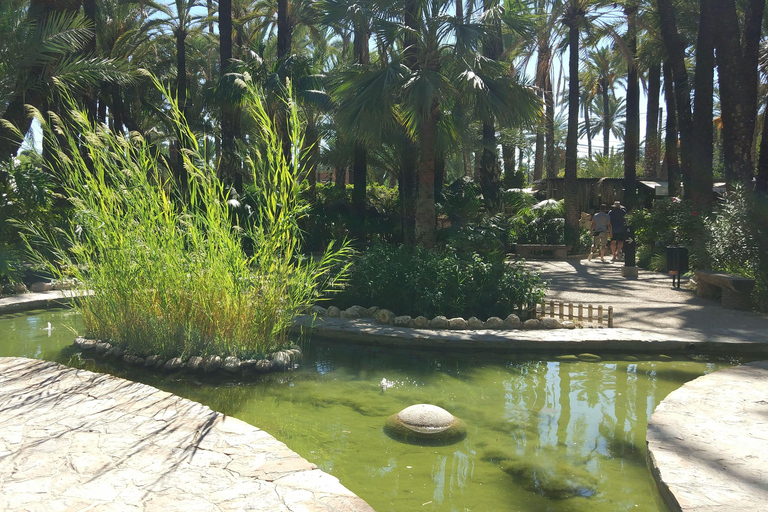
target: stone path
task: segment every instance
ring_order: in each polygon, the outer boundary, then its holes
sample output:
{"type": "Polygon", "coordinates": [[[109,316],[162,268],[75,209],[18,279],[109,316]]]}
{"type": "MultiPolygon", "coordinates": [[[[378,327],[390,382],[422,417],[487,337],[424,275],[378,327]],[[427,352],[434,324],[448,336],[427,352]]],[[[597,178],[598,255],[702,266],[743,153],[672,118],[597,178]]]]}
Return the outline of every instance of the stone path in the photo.
{"type": "Polygon", "coordinates": [[[58,511],[216,511],[239,510],[268,511],[322,511],[373,512],[368,505],[340,484],[336,478],[323,472],[265,432],[236,419],[219,414],[202,405],[146,385],[44,361],[19,358],[0,358],[0,510],[53,512],[58,511]]]}
{"type": "Polygon", "coordinates": [[[768,510],[768,391],[768,361],[718,371],[696,379],[669,394],[656,409],[649,422],[647,436],[649,462],[670,509],[695,512],[752,512],[768,510]]]}

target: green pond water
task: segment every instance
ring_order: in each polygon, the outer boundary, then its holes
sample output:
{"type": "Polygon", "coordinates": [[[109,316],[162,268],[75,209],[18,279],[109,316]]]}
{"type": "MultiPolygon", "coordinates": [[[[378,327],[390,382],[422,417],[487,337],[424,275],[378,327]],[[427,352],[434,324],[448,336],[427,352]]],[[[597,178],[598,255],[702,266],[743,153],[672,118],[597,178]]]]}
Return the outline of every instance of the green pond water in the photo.
{"type": "Polygon", "coordinates": [[[645,437],[647,422],[655,407],[667,394],[693,378],[739,362],[735,360],[691,359],[626,361],[619,355],[606,356],[602,362],[559,362],[553,355],[446,353],[358,346],[314,340],[305,350],[305,360],[300,370],[229,383],[188,375],[157,375],[85,359],[71,348],[74,335],[66,326],[78,326],[78,317],[68,310],[48,310],[0,316],[0,356],[20,356],[52,360],[140,381],[202,403],[264,429],[323,470],[334,475],[379,512],[438,511],[665,511],[646,464],[645,437]],[[387,437],[382,428],[387,417],[417,402],[441,406],[467,422],[467,438],[451,446],[420,446],[402,443],[387,437]],[[382,393],[381,378],[395,383],[382,393]]]}

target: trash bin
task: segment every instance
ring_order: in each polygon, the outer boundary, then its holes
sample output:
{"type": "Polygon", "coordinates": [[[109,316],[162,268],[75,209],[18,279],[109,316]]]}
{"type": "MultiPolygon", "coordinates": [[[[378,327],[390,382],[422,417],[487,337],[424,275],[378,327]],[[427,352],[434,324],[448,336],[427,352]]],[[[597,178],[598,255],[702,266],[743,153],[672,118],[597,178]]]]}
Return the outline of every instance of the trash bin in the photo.
{"type": "Polygon", "coordinates": [[[667,270],[673,277],[673,286],[675,286],[675,276],[677,276],[677,287],[680,288],[680,276],[688,271],[689,267],[689,259],[688,250],[686,247],[678,246],[670,246],[666,248],[667,264],[667,270]]]}

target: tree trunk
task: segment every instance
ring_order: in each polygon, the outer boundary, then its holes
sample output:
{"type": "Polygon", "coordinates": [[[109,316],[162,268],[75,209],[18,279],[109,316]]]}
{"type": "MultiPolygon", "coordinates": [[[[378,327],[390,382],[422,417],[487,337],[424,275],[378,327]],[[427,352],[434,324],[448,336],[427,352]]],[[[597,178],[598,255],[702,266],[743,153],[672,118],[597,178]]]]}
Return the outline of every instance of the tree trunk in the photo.
{"type": "Polygon", "coordinates": [[[609,110],[610,106],[608,84],[608,79],[602,78],[601,90],[603,105],[603,156],[608,156],[610,151],[610,126],[611,124],[609,110]]]}
{"type": "MultiPolygon", "coordinates": [[[[538,123],[536,134],[536,146],[534,160],[533,181],[541,180],[544,174],[545,140],[545,128],[542,123],[538,123]]],[[[544,44],[539,44],[536,77],[536,85],[539,90],[541,95],[545,95],[546,86],[548,71],[549,48],[544,44]]]]}
{"type": "Polygon", "coordinates": [[[757,70],[759,38],[765,0],[748,0],[741,33],[734,0],[721,0],[711,3],[712,14],[718,25],[715,31],[715,42],[718,57],[717,61],[720,89],[726,180],[730,183],[739,182],[750,184],[754,168],[752,146],[757,110],[757,70]]]}
{"type": "Polygon", "coordinates": [[[686,193],[697,208],[705,207],[713,201],[712,187],[713,183],[713,102],[714,89],[713,84],[715,60],[714,53],[715,21],[712,17],[711,4],[720,0],[700,0],[700,18],[696,54],[696,66],[694,78],[695,97],[694,98],[692,150],[693,159],[690,194],[686,193]]]}
{"type": "MultiPolygon", "coordinates": [[[[367,235],[365,226],[366,212],[367,164],[367,150],[362,140],[356,140],[354,144],[354,153],[353,174],[354,188],[352,194],[352,207],[353,218],[352,235],[364,244],[367,235]]],[[[368,64],[370,60],[368,46],[369,33],[367,27],[356,26],[354,32],[354,57],[357,64],[364,65],[368,64]]]]}
{"type": "Polygon", "coordinates": [[[649,178],[655,177],[657,173],[659,159],[658,118],[657,113],[659,109],[661,77],[661,64],[654,64],[649,68],[648,75],[648,81],[646,131],[644,173],[649,178]]]}
{"type": "Polygon", "coordinates": [[[585,101],[584,104],[585,126],[585,134],[587,139],[588,151],[588,157],[591,162],[592,155],[592,140],[591,131],[590,114],[589,101],[585,101]]]}
{"type": "Polygon", "coordinates": [[[516,188],[522,188],[519,182],[518,176],[516,175],[515,160],[515,145],[508,143],[502,143],[502,156],[504,171],[503,185],[505,189],[516,188]]]}
{"type": "Polygon", "coordinates": [[[690,181],[691,175],[692,149],[692,117],[690,97],[690,90],[685,62],[685,46],[677,32],[674,9],[671,0],[656,0],[660,21],[661,35],[668,54],[674,77],[675,102],[677,107],[677,116],[679,125],[680,141],[680,169],[684,185],[684,193],[688,195],[691,185],[690,181]]]}
{"type": "Polygon", "coordinates": [[[568,25],[569,71],[569,96],[568,127],[566,144],[564,186],[565,190],[564,198],[566,221],[566,244],[575,245],[579,231],[578,220],[579,222],[578,188],[577,184],[578,158],[577,148],[578,142],[579,81],[579,30],[576,19],[572,19],[568,25]]]}
{"type": "Polygon", "coordinates": [[[277,29],[278,33],[277,38],[277,55],[278,59],[281,59],[287,55],[291,49],[292,37],[292,28],[287,15],[288,0],[277,0],[278,7],[277,12],[277,29]]]}
{"type": "MultiPolygon", "coordinates": [[[[401,158],[402,167],[401,172],[400,192],[403,209],[403,236],[405,244],[411,246],[416,244],[416,234],[415,230],[416,216],[416,204],[418,177],[419,145],[412,140],[406,132],[402,134],[403,140],[401,158]]],[[[404,55],[404,64],[412,71],[419,69],[419,64],[416,46],[417,41],[412,32],[418,30],[418,18],[420,11],[420,0],[404,0],[404,24],[410,30],[405,34],[404,41],[405,46],[404,55]]]]}
{"type": "MultiPolygon", "coordinates": [[[[237,135],[236,109],[226,98],[222,98],[220,113],[221,131],[221,153],[218,172],[220,178],[226,183],[232,186],[237,190],[242,190],[242,177],[235,152],[235,147],[237,135]]],[[[220,44],[219,48],[220,58],[220,82],[224,83],[232,80],[226,75],[232,71],[233,43],[232,34],[233,30],[232,21],[232,0],[219,0],[219,34],[220,44]]]]}
{"type": "Polygon", "coordinates": [[[545,101],[546,143],[546,177],[553,179],[557,177],[557,156],[555,152],[554,100],[551,79],[548,73],[546,78],[545,101]]]}
{"type": "Polygon", "coordinates": [[[628,48],[632,58],[628,65],[626,104],[626,125],[624,147],[624,199],[626,208],[630,210],[634,208],[636,203],[636,170],[639,148],[640,112],[640,89],[636,59],[637,49],[637,34],[636,25],[637,5],[625,8],[628,26],[628,48]]]}
{"type": "MultiPolygon", "coordinates": [[[[763,194],[768,194],[768,117],[763,120],[762,134],[760,146],[759,157],[756,178],[756,190],[763,194]]],[[[768,112],[768,95],[766,98],[766,112],[768,112]]]]}
{"type": "Polygon", "coordinates": [[[435,148],[437,125],[437,117],[438,101],[433,101],[430,114],[422,121],[420,133],[419,181],[416,204],[415,227],[415,233],[416,243],[422,248],[430,248],[435,245],[436,237],[436,220],[434,186],[435,176],[435,148]]]}
{"type": "Polygon", "coordinates": [[[673,78],[673,72],[670,63],[665,61],[663,65],[664,81],[664,91],[667,110],[665,149],[665,161],[667,169],[668,193],[670,198],[680,196],[680,172],[678,160],[678,134],[676,118],[677,112],[673,78]]]}

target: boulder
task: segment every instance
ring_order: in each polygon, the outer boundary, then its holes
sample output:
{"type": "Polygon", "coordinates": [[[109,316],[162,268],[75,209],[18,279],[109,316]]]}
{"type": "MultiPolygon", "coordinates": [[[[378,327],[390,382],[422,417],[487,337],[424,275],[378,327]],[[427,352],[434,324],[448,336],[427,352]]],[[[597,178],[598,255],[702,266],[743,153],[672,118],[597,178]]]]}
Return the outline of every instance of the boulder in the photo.
{"type": "Polygon", "coordinates": [[[337,318],[341,316],[341,312],[339,308],[335,306],[330,306],[327,310],[327,316],[337,318]]]}
{"type": "Polygon", "coordinates": [[[269,356],[272,362],[272,366],[276,369],[280,371],[285,371],[291,367],[291,363],[290,354],[285,351],[279,351],[274,353],[269,356]]]}
{"type": "Polygon", "coordinates": [[[467,322],[469,330],[470,329],[476,330],[485,328],[484,327],[484,322],[483,322],[476,317],[472,316],[472,318],[471,316],[467,322]]]}
{"type": "Polygon", "coordinates": [[[368,317],[375,317],[376,313],[381,309],[377,306],[372,306],[372,307],[365,309],[363,313],[363,316],[368,317]]]}
{"type": "Polygon", "coordinates": [[[394,318],[393,322],[395,326],[400,327],[411,327],[413,321],[412,317],[407,315],[402,315],[404,316],[398,316],[394,318]]]}
{"type": "Polygon", "coordinates": [[[385,424],[385,432],[392,437],[400,441],[427,444],[445,445],[454,443],[466,437],[466,426],[463,421],[457,418],[447,411],[439,407],[428,404],[417,404],[408,407],[388,418],[385,424]]]}
{"type": "Polygon", "coordinates": [[[205,358],[202,363],[202,369],[206,372],[215,372],[220,368],[222,364],[222,360],[220,356],[216,355],[210,355],[205,358]]]}
{"type": "Polygon", "coordinates": [[[139,366],[145,364],[145,359],[140,357],[133,354],[125,354],[123,357],[123,362],[130,365],[139,366]]]}
{"type": "Polygon", "coordinates": [[[301,349],[295,346],[293,346],[285,351],[289,354],[291,363],[297,364],[302,361],[303,355],[301,349]]]}
{"type": "Polygon", "coordinates": [[[375,314],[375,318],[377,322],[383,324],[390,325],[394,322],[395,316],[392,312],[386,309],[381,309],[375,314]]]}
{"type": "Polygon", "coordinates": [[[125,350],[119,347],[112,347],[105,353],[105,357],[109,358],[122,359],[125,353],[125,350]]]}
{"type": "Polygon", "coordinates": [[[436,329],[445,329],[449,328],[449,322],[446,317],[441,315],[436,317],[429,321],[429,327],[436,329]]]}
{"type": "Polygon", "coordinates": [[[489,329],[496,329],[496,330],[504,328],[504,322],[501,318],[497,317],[489,317],[484,324],[484,328],[489,329]]]}
{"type": "Polygon", "coordinates": [[[261,359],[256,362],[254,369],[255,371],[261,373],[268,372],[272,369],[273,365],[273,361],[266,359],[261,359]]]}
{"type": "Polygon", "coordinates": [[[53,283],[47,282],[34,282],[30,287],[30,291],[34,293],[47,292],[53,290],[53,283]]]}
{"type": "Polygon", "coordinates": [[[160,356],[158,355],[149,355],[145,360],[145,367],[150,368],[152,368],[156,366],[158,361],[162,360],[160,356]]]}
{"type": "Polygon", "coordinates": [[[95,350],[97,354],[106,354],[112,347],[113,346],[109,343],[105,342],[98,342],[95,346],[95,350]]]}
{"type": "Polygon", "coordinates": [[[541,325],[540,321],[537,319],[527,319],[523,324],[523,328],[526,329],[532,330],[533,329],[538,329],[542,326],[541,325]]]}
{"type": "Polygon", "coordinates": [[[14,283],[13,289],[16,294],[21,294],[26,293],[29,291],[24,283],[20,283],[16,282],[18,283],[14,283]]]}
{"type": "Polygon", "coordinates": [[[187,361],[186,368],[192,371],[196,371],[201,369],[203,362],[203,358],[199,356],[193,356],[187,361]]]}
{"type": "Polygon", "coordinates": [[[315,305],[314,305],[309,308],[309,314],[312,314],[318,316],[323,316],[327,315],[327,309],[321,306],[315,305]]]}
{"type": "Polygon", "coordinates": [[[468,321],[463,318],[459,317],[455,317],[448,320],[449,326],[450,329],[459,330],[463,330],[468,328],[468,321]]]}
{"type": "Polygon", "coordinates": [[[589,362],[596,362],[603,361],[601,357],[597,355],[589,353],[583,353],[578,355],[579,360],[589,362]]]}
{"type": "Polygon", "coordinates": [[[233,373],[238,373],[241,369],[242,363],[237,357],[233,356],[229,356],[224,359],[223,364],[223,369],[228,372],[233,373]]]}
{"type": "Polygon", "coordinates": [[[180,369],[184,366],[184,361],[178,357],[174,357],[165,362],[163,369],[167,371],[176,371],[180,369]]]}
{"type": "Polygon", "coordinates": [[[503,322],[503,327],[506,329],[519,329],[522,324],[520,318],[514,314],[509,314],[503,322]]]}
{"type": "Polygon", "coordinates": [[[556,360],[563,362],[575,362],[579,360],[578,356],[574,355],[558,355],[560,356],[556,356],[556,360]]]}
{"type": "Polygon", "coordinates": [[[79,346],[82,350],[92,350],[96,348],[97,342],[98,341],[87,339],[83,339],[79,346]]]}
{"type": "Polygon", "coordinates": [[[566,329],[574,329],[577,327],[576,326],[575,322],[567,320],[562,322],[562,327],[566,329]]]}
{"type": "Polygon", "coordinates": [[[343,311],[342,310],[340,314],[341,318],[356,319],[360,318],[360,306],[353,306],[343,311]]]}
{"type": "Polygon", "coordinates": [[[541,323],[540,327],[543,329],[557,329],[563,327],[559,320],[555,318],[550,318],[548,317],[541,319],[541,323]]]}
{"type": "Polygon", "coordinates": [[[425,328],[429,327],[429,321],[426,317],[422,316],[419,316],[414,319],[413,320],[413,327],[418,328],[425,328]]]}

